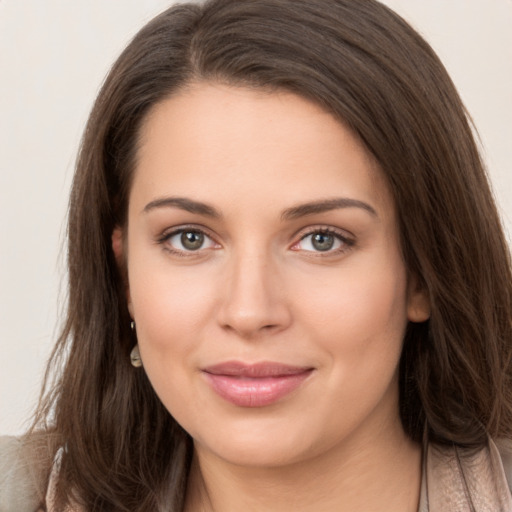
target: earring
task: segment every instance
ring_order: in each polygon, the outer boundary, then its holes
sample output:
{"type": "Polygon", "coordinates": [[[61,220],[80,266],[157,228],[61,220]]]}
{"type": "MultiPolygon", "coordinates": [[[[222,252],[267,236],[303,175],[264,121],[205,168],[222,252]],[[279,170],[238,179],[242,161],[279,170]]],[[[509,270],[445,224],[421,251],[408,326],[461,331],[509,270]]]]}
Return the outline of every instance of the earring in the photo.
{"type": "Polygon", "coordinates": [[[142,366],[142,361],[140,355],[138,344],[136,345],[135,345],[130,354],[130,359],[132,366],[138,368],[142,366]]]}
{"type": "MultiPolygon", "coordinates": [[[[132,366],[138,368],[142,366],[142,361],[140,355],[138,344],[136,344],[132,350],[130,354],[130,359],[132,366]]],[[[135,332],[135,323],[133,320],[130,322],[130,326],[131,330],[135,332]]]]}

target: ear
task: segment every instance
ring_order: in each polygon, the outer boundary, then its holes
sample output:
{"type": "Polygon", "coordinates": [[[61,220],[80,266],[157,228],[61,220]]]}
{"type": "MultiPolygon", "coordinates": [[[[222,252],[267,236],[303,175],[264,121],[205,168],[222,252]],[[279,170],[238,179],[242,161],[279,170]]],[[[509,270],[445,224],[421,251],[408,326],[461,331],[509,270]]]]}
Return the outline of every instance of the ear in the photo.
{"type": "Polygon", "coordinates": [[[118,226],[116,226],[113,231],[111,236],[112,248],[119,271],[124,284],[127,306],[131,317],[133,320],[133,311],[127,270],[127,266],[123,236],[123,230],[118,226]]]}
{"type": "Polygon", "coordinates": [[[431,310],[430,299],[426,288],[415,275],[409,277],[407,296],[407,314],[409,322],[420,323],[430,319],[431,310]]]}

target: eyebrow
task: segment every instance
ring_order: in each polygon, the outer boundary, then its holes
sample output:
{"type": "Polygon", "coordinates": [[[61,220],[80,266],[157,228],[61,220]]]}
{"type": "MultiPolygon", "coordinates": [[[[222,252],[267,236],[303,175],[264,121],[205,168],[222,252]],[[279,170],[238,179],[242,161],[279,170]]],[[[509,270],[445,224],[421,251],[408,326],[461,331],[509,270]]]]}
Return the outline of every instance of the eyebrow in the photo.
{"type": "Polygon", "coordinates": [[[192,213],[214,218],[221,218],[221,215],[214,207],[202,202],[195,201],[184,197],[164,197],[153,200],[144,207],[143,212],[146,213],[152,210],[165,207],[175,207],[192,213]]]}
{"type": "Polygon", "coordinates": [[[305,216],[317,214],[337,209],[348,208],[359,208],[367,212],[373,216],[378,217],[376,210],[369,204],[360,200],[349,198],[334,198],[324,200],[316,201],[295,206],[284,210],[281,216],[282,220],[293,220],[305,216]]]}
{"type": "MultiPolygon", "coordinates": [[[[348,208],[358,208],[370,213],[373,217],[378,217],[376,210],[370,205],[360,200],[349,198],[334,198],[301,204],[284,210],[281,215],[281,220],[291,220],[310,215],[318,214],[337,209],[348,208]]],[[[164,197],[153,200],[144,207],[143,212],[146,213],[157,208],[173,207],[181,209],[188,212],[218,219],[222,217],[221,213],[212,206],[205,203],[182,197],[164,197]]]]}

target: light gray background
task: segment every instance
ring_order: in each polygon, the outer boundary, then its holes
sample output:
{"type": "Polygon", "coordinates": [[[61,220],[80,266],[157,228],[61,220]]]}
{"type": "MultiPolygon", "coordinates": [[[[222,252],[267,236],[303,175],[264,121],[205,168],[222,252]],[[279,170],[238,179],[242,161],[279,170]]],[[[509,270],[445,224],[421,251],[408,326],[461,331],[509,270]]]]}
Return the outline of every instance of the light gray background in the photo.
{"type": "MultiPolygon", "coordinates": [[[[58,331],[66,294],[63,244],[67,198],[78,142],[92,102],[109,67],[133,34],[155,14],[172,3],[168,0],[0,0],[0,433],[20,433],[36,402],[45,363],[58,331]]],[[[443,59],[479,130],[485,158],[508,233],[512,233],[512,29],[512,0],[385,0],[388,4],[414,25],[426,38],[443,59]]]]}

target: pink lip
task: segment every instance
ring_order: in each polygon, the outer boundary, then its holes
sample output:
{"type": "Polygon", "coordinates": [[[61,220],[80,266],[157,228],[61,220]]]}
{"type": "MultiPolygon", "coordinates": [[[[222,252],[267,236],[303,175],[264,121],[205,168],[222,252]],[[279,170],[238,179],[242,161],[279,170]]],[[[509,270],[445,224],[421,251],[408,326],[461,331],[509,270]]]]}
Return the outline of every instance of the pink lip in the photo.
{"type": "Polygon", "coordinates": [[[313,368],[309,367],[299,367],[270,362],[263,362],[255,364],[247,364],[235,361],[230,361],[204,368],[203,372],[214,391],[221,397],[235,405],[242,407],[262,407],[274,403],[298,388],[302,382],[311,375],[313,368]]]}

